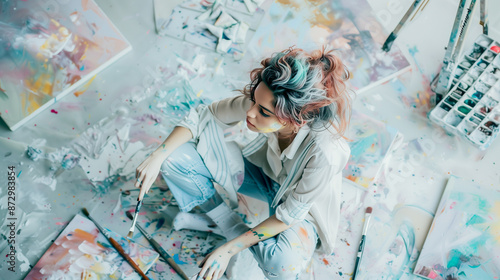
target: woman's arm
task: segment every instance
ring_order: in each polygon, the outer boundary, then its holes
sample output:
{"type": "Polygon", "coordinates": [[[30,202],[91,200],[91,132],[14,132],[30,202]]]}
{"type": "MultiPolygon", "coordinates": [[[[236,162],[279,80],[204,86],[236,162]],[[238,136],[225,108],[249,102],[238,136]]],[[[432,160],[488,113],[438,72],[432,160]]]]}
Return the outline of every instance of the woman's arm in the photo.
{"type": "Polygon", "coordinates": [[[229,247],[235,254],[258,243],[259,242],[275,236],[280,233],[290,228],[293,225],[288,225],[277,219],[275,215],[272,215],[261,223],[252,229],[232,240],[226,243],[229,247]]]}
{"type": "Polygon", "coordinates": [[[230,241],[224,244],[205,257],[200,266],[203,266],[199,274],[199,277],[205,277],[205,279],[219,279],[225,271],[230,258],[241,251],[254,245],[261,241],[268,239],[290,228],[293,225],[288,225],[277,219],[275,215],[272,215],[254,228],[250,230],[230,241]]]}
{"type": "Polygon", "coordinates": [[[144,196],[148,191],[158,175],[163,161],[177,148],[194,137],[188,128],[177,126],[161,145],[142,162],[136,170],[136,175],[137,181],[135,185],[136,187],[141,189],[139,195],[139,200],[142,200],[144,196]]]}
{"type": "Polygon", "coordinates": [[[245,96],[236,96],[211,103],[208,108],[200,107],[191,111],[179,124],[161,145],[143,162],[139,166],[136,170],[136,175],[137,181],[135,186],[141,189],[139,197],[141,201],[157,177],[163,162],[174,150],[191,139],[199,137],[200,128],[204,127],[204,123],[210,118],[206,118],[206,114],[212,114],[216,121],[223,127],[228,127],[234,125],[240,121],[245,119],[246,111],[249,106],[249,99],[245,96]]]}

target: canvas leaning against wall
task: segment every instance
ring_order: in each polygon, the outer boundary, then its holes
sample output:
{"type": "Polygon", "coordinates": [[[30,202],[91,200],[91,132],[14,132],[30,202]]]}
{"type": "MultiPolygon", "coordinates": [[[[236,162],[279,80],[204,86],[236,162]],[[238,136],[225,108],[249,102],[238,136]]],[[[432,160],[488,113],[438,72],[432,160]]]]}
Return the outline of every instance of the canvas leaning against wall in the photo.
{"type": "Polygon", "coordinates": [[[0,2],[0,115],[10,129],[15,130],[38,113],[83,84],[89,83],[94,79],[96,74],[131,50],[131,45],[93,0],[72,1],[49,1],[34,0],[32,1],[6,1],[0,2]]]}

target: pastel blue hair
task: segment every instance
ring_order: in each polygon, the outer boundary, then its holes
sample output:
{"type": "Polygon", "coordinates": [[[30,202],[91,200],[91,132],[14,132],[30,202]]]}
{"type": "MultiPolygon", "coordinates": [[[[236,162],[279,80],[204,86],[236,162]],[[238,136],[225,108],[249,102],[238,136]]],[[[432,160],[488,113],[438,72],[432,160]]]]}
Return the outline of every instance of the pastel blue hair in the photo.
{"type": "Polygon", "coordinates": [[[251,73],[252,83],[248,85],[246,91],[253,98],[255,89],[260,82],[264,82],[274,94],[275,115],[280,119],[301,126],[306,124],[313,128],[326,128],[332,124],[341,136],[345,132],[350,114],[350,97],[344,82],[349,78],[349,73],[340,60],[329,51],[321,50],[309,54],[300,49],[291,48],[282,52],[276,53],[261,62],[262,67],[254,69],[251,73]]]}

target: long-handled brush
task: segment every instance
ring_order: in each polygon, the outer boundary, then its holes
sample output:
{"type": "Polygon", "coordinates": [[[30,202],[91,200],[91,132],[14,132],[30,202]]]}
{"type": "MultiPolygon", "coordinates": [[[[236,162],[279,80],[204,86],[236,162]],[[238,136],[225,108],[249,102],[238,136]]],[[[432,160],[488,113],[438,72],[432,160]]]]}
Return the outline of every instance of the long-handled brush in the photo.
{"type": "Polygon", "coordinates": [[[90,215],[87,209],[83,207],[82,211],[85,215],[88,218],[94,223],[99,230],[107,239],[111,244],[126,261],[130,264],[143,279],[148,280],[150,280],[149,279],[140,268],[131,258],[124,250],[122,246],[114,239],[112,238],[110,234],[101,227],[90,215]]]}
{"type": "Polygon", "coordinates": [[[366,236],[371,216],[372,211],[372,207],[367,207],[365,211],[365,220],[363,229],[362,234],[362,238],[361,238],[359,247],[356,260],[352,279],[354,280],[356,276],[358,270],[358,266],[361,260],[364,248],[366,236]]]}
{"type": "Polygon", "coordinates": [[[142,205],[143,200],[139,200],[138,198],[138,202],[135,209],[135,212],[132,225],[127,236],[128,239],[131,239],[133,236],[134,231],[138,215],[139,212],[142,205]]]}

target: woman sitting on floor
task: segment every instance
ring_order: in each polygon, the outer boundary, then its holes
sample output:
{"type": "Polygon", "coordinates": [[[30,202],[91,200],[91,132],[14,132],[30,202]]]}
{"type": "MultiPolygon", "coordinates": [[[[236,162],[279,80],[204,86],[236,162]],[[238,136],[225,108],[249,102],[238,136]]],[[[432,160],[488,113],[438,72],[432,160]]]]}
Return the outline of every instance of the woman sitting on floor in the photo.
{"type": "Polygon", "coordinates": [[[149,156],[137,169],[137,187],[141,188],[139,199],[148,191],[160,171],[177,202],[181,211],[175,220],[179,223],[191,223],[201,215],[186,213],[198,205],[206,214],[203,219],[213,221],[219,228],[213,229],[226,237],[227,242],[206,256],[201,265],[200,278],[219,279],[225,271],[232,257],[241,252],[251,253],[266,276],[271,279],[295,279],[306,269],[316,248],[328,254],[332,253],[339,223],[342,173],[350,154],[350,150],[343,137],[349,121],[351,101],[345,82],[349,77],[349,73],[339,58],[324,48],[310,53],[296,48],[291,48],[263,60],[260,67],[250,72],[251,83],[244,88],[243,94],[191,110],[187,117],[175,128],[162,145],[149,156]],[[241,121],[246,121],[248,129],[258,133],[258,137],[241,149],[244,160],[245,175],[241,187],[232,179],[223,129],[236,125],[241,121]],[[235,212],[224,202],[214,187],[214,181],[220,185],[236,200],[236,191],[268,202],[271,216],[253,228],[249,228],[235,212]]]}

